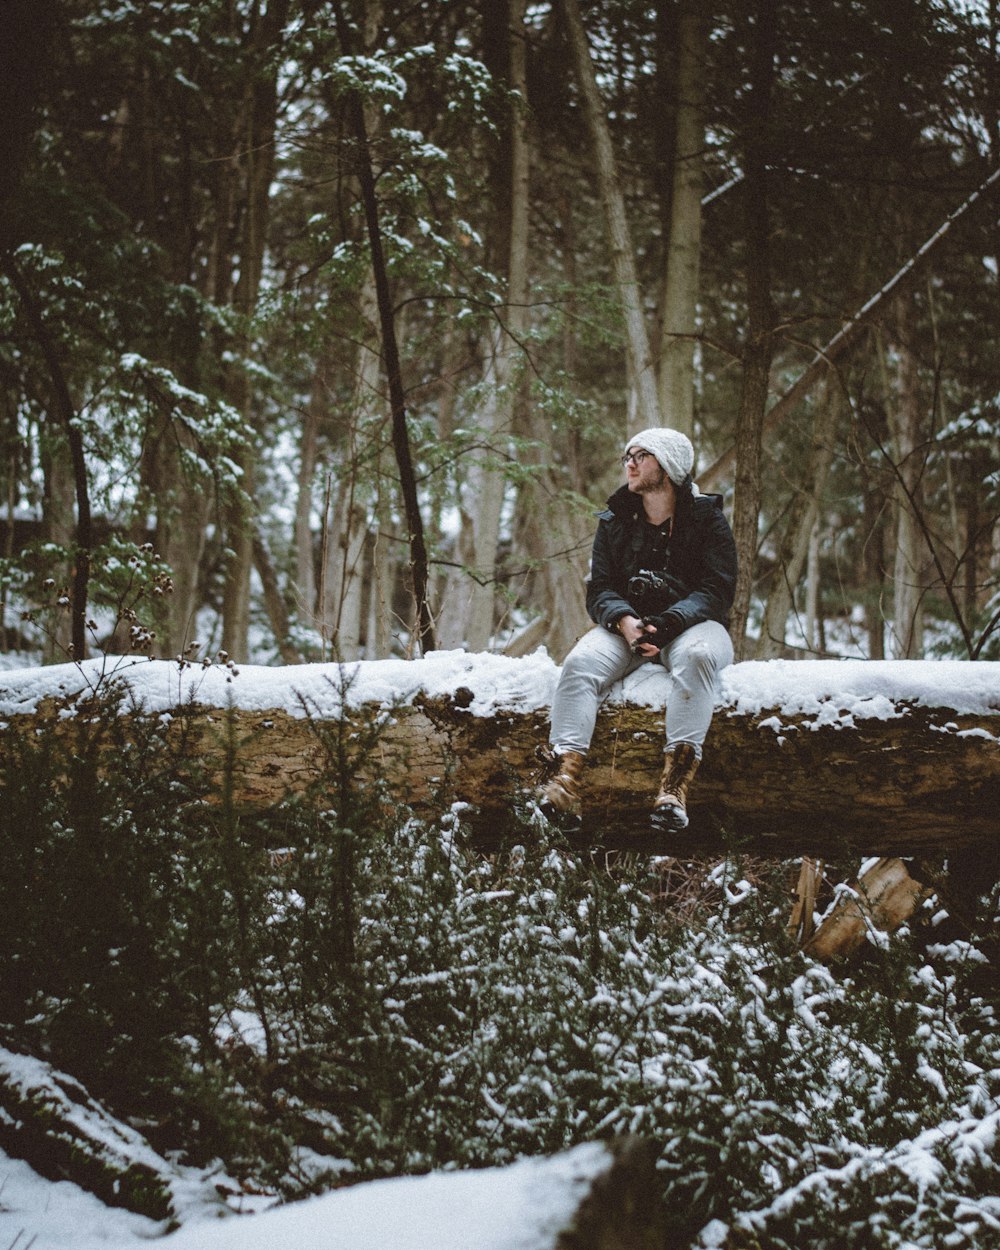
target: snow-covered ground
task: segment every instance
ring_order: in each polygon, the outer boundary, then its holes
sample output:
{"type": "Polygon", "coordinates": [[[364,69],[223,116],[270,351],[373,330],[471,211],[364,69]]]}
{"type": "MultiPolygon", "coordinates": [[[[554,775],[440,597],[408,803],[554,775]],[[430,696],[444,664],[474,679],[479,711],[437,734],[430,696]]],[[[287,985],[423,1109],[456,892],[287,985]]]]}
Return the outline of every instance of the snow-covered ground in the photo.
{"type": "MultiPolygon", "coordinates": [[[[593,1142],[551,1159],[525,1160],[512,1166],[374,1181],[257,1214],[212,1220],[202,1218],[184,1226],[165,1243],[172,1250],[551,1250],[559,1231],[568,1224],[595,1177],[608,1168],[609,1156],[604,1146],[593,1142]]],[[[145,1218],[105,1205],[69,1182],[46,1182],[24,1163],[0,1153],[0,1246],[5,1250],[94,1250],[130,1246],[163,1233],[163,1227],[145,1218]]]]}
{"type": "Polygon", "coordinates": [[[146,1218],[119,1208],[106,1207],[98,1198],[69,1182],[51,1182],[41,1177],[26,1163],[0,1152],[0,1245],[6,1250],[43,1250],[73,1246],[73,1250],[92,1250],[153,1237],[162,1231],[162,1226],[146,1218]]]}

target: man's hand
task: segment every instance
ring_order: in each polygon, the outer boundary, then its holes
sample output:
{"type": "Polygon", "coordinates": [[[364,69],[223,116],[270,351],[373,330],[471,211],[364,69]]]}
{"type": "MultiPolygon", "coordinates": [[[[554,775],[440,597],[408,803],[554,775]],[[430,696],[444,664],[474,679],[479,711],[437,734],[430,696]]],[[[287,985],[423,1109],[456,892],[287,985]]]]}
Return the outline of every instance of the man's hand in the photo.
{"type": "Polygon", "coordinates": [[[644,622],[636,616],[629,615],[620,618],[617,624],[618,631],[628,644],[634,653],[651,658],[656,656],[662,644],[658,644],[649,637],[655,633],[655,626],[644,622]]]}
{"type": "MultiPolygon", "coordinates": [[[[659,615],[644,618],[642,623],[648,642],[643,644],[654,648],[654,654],[666,647],[685,630],[685,620],[671,609],[659,615]]],[[[644,649],[643,654],[649,654],[644,649]]]]}

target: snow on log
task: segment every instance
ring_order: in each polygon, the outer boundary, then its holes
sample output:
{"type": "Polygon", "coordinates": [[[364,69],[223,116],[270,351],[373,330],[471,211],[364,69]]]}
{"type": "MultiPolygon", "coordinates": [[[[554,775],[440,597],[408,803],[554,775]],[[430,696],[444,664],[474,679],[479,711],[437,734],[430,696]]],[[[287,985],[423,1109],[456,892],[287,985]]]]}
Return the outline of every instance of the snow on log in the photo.
{"type": "MultiPolygon", "coordinates": [[[[937,855],[975,848],[977,858],[995,863],[1000,845],[1000,663],[933,661],[771,661],[734,664],[723,673],[717,711],[690,797],[691,827],[673,838],[646,833],[646,816],[661,768],[663,710],[670,678],[658,665],[645,665],[613,690],[602,708],[586,771],[585,843],[644,847],[659,853],[691,854],[730,838],[757,855],[937,855]]],[[[235,734],[238,801],[249,807],[268,805],[330,772],[341,748],[353,781],[383,779],[391,794],[429,812],[462,802],[474,835],[486,840],[525,832],[511,817],[518,799],[531,789],[537,746],[546,740],[549,709],[559,670],[544,652],[521,658],[453,652],[432,653],[423,659],[274,667],[181,666],[168,661],[98,661],[5,673],[0,678],[0,714],[8,732],[47,725],[54,733],[67,724],[67,709],[93,706],[91,695],[112,681],[124,683],[131,705],[197,731],[202,751],[221,751],[227,732],[235,734]]]]}
{"type": "Polygon", "coordinates": [[[172,1250],[269,1250],[290,1245],[300,1250],[448,1250],[634,1250],[663,1245],[661,1207],[654,1165],[655,1150],[639,1139],[626,1138],[608,1143],[587,1143],[550,1158],[526,1159],[505,1167],[492,1167],[377,1180],[351,1186],[252,1216],[179,1229],[168,1241],[172,1250]]]}

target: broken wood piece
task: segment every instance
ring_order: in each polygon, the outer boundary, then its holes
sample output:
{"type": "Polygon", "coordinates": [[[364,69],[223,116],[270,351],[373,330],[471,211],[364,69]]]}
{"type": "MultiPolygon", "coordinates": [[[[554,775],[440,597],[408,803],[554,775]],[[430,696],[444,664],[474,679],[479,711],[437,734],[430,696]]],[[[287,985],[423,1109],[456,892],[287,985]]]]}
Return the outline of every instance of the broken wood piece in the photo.
{"type": "Polygon", "coordinates": [[[822,879],[823,861],[803,856],[796,891],[796,899],[787,928],[790,935],[801,945],[807,944],[814,931],[814,917],[817,888],[822,879]]]}
{"type": "Polygon", "coordinates": [[[905,863],[900,858],[880,858],[866,868],[852,884],[839,886],[836,900],[809,940],[803,943],[803,949],[811,956],[823,961],[847,958],[858,951],[867,939],[880,940],[881,935],[895,931],[911,917],[931,891],[911,876],[905,863]]]}

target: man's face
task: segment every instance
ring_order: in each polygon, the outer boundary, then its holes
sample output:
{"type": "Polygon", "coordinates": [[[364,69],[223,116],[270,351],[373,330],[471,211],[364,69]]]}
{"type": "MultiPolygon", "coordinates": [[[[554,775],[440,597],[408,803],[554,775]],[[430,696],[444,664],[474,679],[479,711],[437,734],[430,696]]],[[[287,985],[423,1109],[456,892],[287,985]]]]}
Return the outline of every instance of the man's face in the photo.
{"type": "Polygon", "coordinates": [[[661,489],[669,479],[659,464],[654,455],[638,447],[629,447],[623,459],[627,485],[630,491],[640,494],[661,489]]]}

